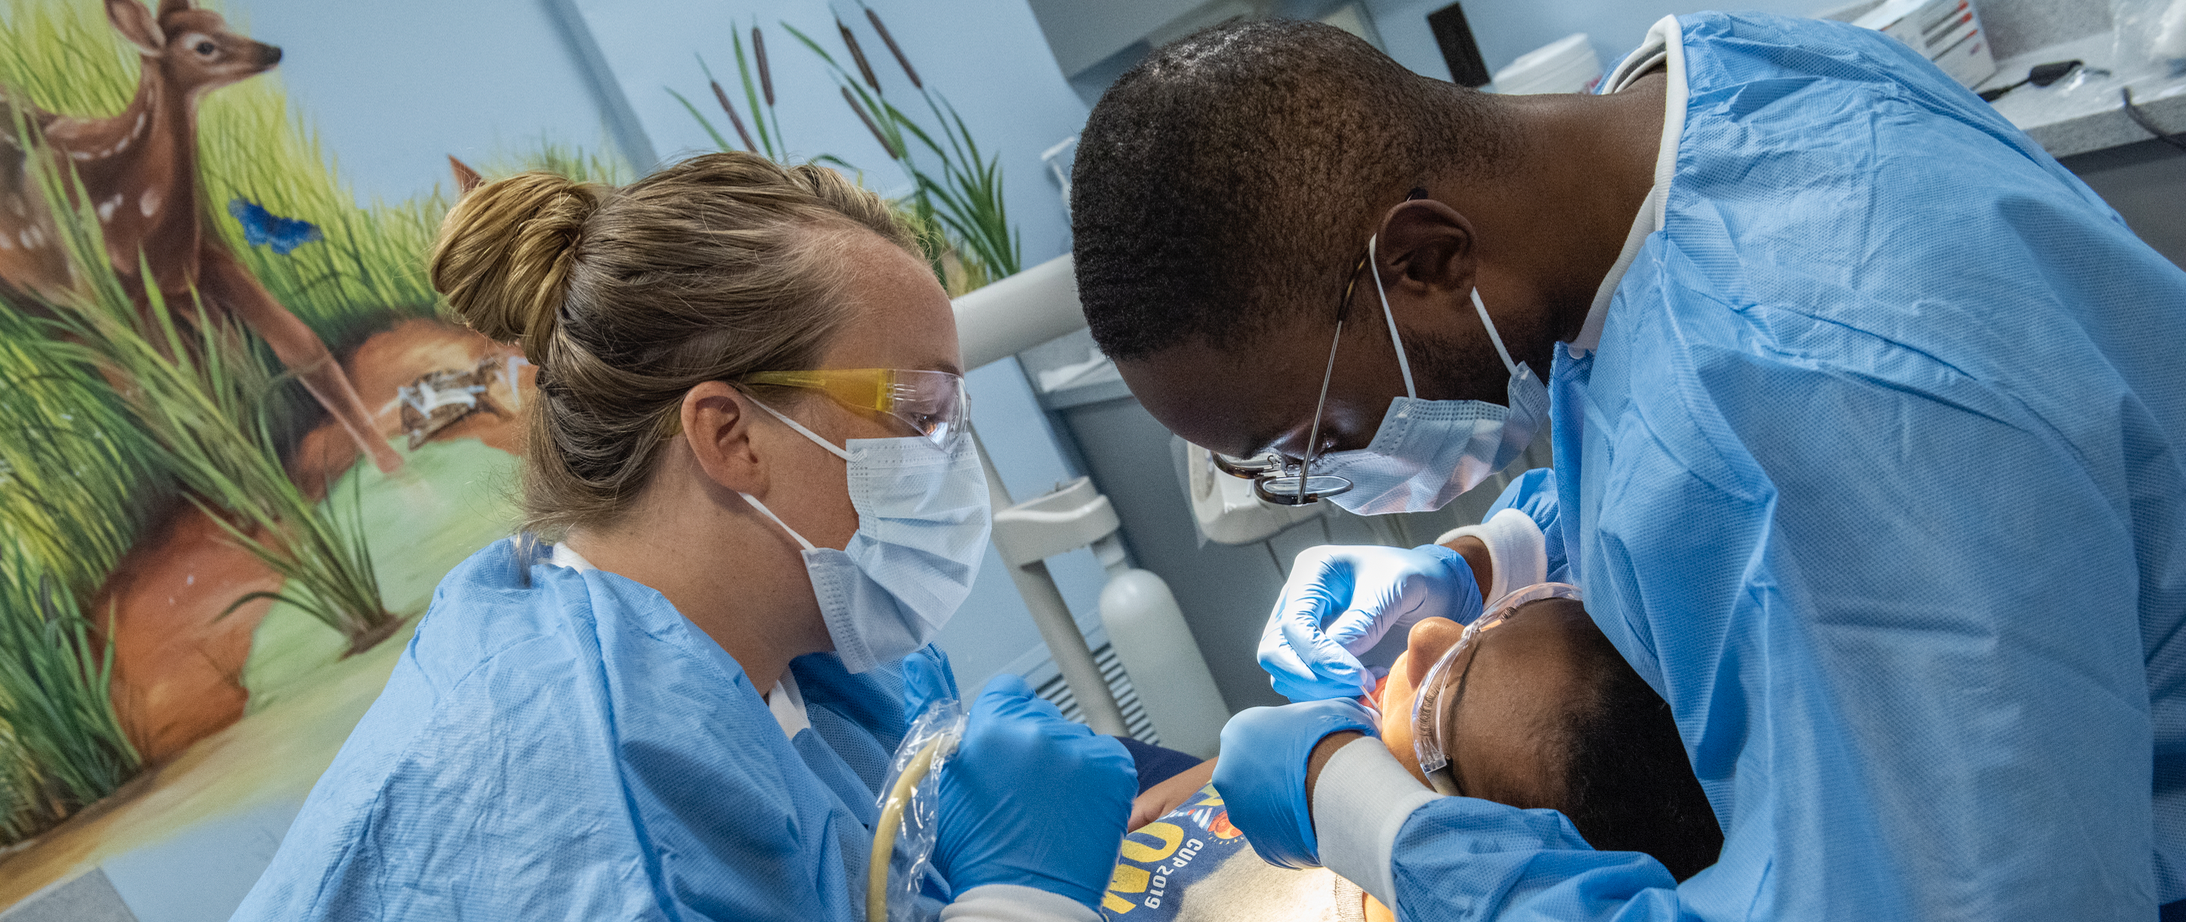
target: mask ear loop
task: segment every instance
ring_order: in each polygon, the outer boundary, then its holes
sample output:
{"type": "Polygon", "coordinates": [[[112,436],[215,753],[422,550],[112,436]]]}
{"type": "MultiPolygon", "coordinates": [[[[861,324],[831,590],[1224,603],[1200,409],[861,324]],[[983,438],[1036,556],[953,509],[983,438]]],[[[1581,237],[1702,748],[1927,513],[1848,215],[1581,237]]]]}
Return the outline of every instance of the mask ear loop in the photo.
{"type": "Polygon", "coordinates": [[[1370,236],[1368,247],[1369,270],[1374,280],[1398,359],[1408,398],[1418,399],[1406,352],[1380,277],[1376,249],[1378,235],[1370,236]]]}
{"type": "MultiPolygon", "coordinates": [[[[1370,237],[1368,247],[1369,263],[1397,355],[1408,397],[1416,399],[1416,392],[1406,353],[1378,271],[1378,262],[1375,258],[1376,237],[1370,237]]],[[[1518,374],[1518,367],[1509,354],[1475,286],[1470,293],[1470,299],[1506,369],[1514,376],[1518,374]]]]}
{"type": "Polygon", "coordinates": [[[781,519],[753,496],[739,492],[738,495],[793,538],[806,551],[815,550],[818,548],[789,526],[781,519]]]}
{"type": "MultiPolygon", "coordinates": [[[[833,445],[807,428],[771,407],[753,398],[751,402],[784,424],[847,462],[851,460],[850,453],[833,445]]],[[[753,496],[739,492],[739,496],[788,534],[806,551],[818,549],[815,545],[789,526],[779,517],[753,496]]]]}
{"type": "Polygon", "coordinates": [[[1476,286],[1471,292],[1471,300],[1503,363],[1513,376],[1518,375],[1518,366],[1512,359],[1499,335],[1493,322],[1483,303],[1476,286]]]}
{"type": "Polygon", "coordinates": [[[852,460],[851,452],[836,446],[813,432],[809,429],[764,403],[753,398],[752,403],[792,429],[826,450],[834,454],[846,462],[852,460]]]}

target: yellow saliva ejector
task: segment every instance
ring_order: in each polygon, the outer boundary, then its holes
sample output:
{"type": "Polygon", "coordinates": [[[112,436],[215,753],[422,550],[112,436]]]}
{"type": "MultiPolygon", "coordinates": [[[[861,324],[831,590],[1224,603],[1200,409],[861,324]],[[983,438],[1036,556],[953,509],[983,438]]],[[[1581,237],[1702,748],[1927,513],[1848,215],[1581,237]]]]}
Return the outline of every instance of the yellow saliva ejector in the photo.
{"type": "Polygon", "coordinates": [[[879,818],[875,826],[866,895],[867,922],[918,922],[938,916],[939,905],[931,898],[922,899],[921,882],[927,878],[937,840],[939,784],[945,764],[954,755],[965,726],[966,714],[959,699],[945,698],[933,702],[912,723],[892,759],[877,802],[879,818]]]}

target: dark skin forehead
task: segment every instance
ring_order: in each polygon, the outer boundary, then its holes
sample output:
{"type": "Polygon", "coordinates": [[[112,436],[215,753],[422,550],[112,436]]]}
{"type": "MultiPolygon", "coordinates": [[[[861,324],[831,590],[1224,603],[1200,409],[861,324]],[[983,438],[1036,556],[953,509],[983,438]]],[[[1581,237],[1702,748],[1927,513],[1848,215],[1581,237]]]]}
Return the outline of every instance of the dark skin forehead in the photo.
{"type": "Polygon", "coordinates": [[[1526,808],[1562,808],[1567,798],[1568,736],[1574,710],[1592,707],[1592,679],[1581,671],[1578,645],[1585,631],[1595,630],[1582,606],[1575,601],[1558,599],[1531,603],[1520,610],[1506,625],[1480,636],[1454,717],[1455,769],[1461,788],[1469,795],[1526,808]]]}
{"type": "MultiPolygon", "coordinates": [[[[1155,419],[1187,441],[1224,454],[1245,458],[1273,448],[1295,458],[1303,455],[1331,345],[1337,335],[1335,316],[1340,291],[1331,291],[1325,310],[1298,312],[1269,332],[1231,350],[1218,349],[1201,342],[1187,343],[1117,365],[1128,387],[1155,419]]],[[[1405,391],[1379,304],[1370,289],[1358,296],[1343,327],[1321,426],[1323,447],[1358,448],[1370,441],[1392,399],[1405,391]]],[[[1420,381],[1423,397],[1431,397],[1428,381],[1420,381]]]]}
{"type": "MultiPolygon", "coordinates": [[[[1578,709],[1593,707],[1599,677],[1584,672],[1583,645],[1599,641],[1598,630],[1578,603],[1566,600],[1548,600],[1529,604],[1518,615],[1496,628],[1479,634],[1456,706],[1454,730],[1444,729],[1454,772],[1465,794],[1518,806],[1563,809],[1568,806],[1569,734],[1578,709]]],[[[1427,618],[1412,627],[1404,654],[1393,664],[1381,697],[1383,742],[1409,772],[1426,783],[1417,766],[1412,720],[1418,681],[1461,639],[1465,626],[1445,618],[1427,618]]]]}

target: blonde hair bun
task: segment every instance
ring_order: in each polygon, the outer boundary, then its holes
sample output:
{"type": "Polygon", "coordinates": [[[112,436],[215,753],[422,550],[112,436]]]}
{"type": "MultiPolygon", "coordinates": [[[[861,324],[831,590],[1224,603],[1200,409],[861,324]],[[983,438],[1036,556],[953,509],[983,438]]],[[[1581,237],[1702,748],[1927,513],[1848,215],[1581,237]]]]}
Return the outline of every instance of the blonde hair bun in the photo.
{"type": "Polygon", "coordinates": [[[823,166],[786,167],[745,151],[693,156],[621,187],[582,185],[549,173],[525,173],[473,189],[449,213],[431,258],[431,280],[465,324],[496,341],[517,341],[540,370],[540,399],[524,399],[523,530],[551,537],[615,522],[642,495],[667,448],[687,392],[706,382],[739,380],[756,371],[812,368],[831,340],[858,312],[846,293],[856,253],[843,245],[842,233],[870,232],[924,263],[925,256],[886,202],[823,166]]]}
{"type": "Polygon", "coordinates": [[[446,217],[430,259],[430,280],[463,323],[496,342],[519,342],[532,363],[544,365],[586,223],[599,208],[605,189],[535,170],[488,183],[463,196],[446,217]]]}

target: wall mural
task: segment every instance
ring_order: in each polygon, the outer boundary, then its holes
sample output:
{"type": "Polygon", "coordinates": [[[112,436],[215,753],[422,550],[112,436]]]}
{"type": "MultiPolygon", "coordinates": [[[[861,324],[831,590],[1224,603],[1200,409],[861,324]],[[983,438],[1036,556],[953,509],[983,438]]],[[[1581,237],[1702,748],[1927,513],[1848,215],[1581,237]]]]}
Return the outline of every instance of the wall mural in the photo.
{"type": "MultiPolygon", "coordinates": [[[[140,849],[190,847],[195,834],[271,806],[274,837],[378,691],[443,573],[511,529],[516,411],[529,396],[530,367],[517,354],[439,319],[422,260],[454,191],[360,207],[278,84],[283,53],[188,0],[25,0],[0,17],[0,345],[0,909],[99,866],[122,867],[140,849]]],[[[581,152],[542,147],[490,174],[542,163],[582,177],[619,180],[619,167],[581,152]]]]}
{"type": "MultiPolygon", "coordinates": [[[[515,348],[492,343],[442,319],[423,267],[437,226],[456,195],[487,177],[538,167],[605,183],[631,178],[620,161],[544,141],[476,170],[452,156],[436,190],[403,201],[359,203],[280,84],[281,69],[307,66],[199,0],[12,0],[0,15],[0,909],[89,883],[142,918],[224,918],[263,867],[309,789],[382,686],[443,574],[512,529],[518,410],[531,398],[531,369],[515,348]]],[[[982,150],[949,101],[923,79],[880,17],[857,0],[834,0],[832,33],[754,19],[699,52],[689,84],[662,87],[717,147],[802,159],[783,135],[775,83],[785,53],[834,81],[799,98],[842,99],[830,119],[856,120],[906,180],[897,208],[921,229],[936,272],[955,293],[1018,271],[1022,246],[1003,204],[1000,158],[982,150]]],[[[814,158],[862,178],[858,166],[825,153],[814,158]]]]}

